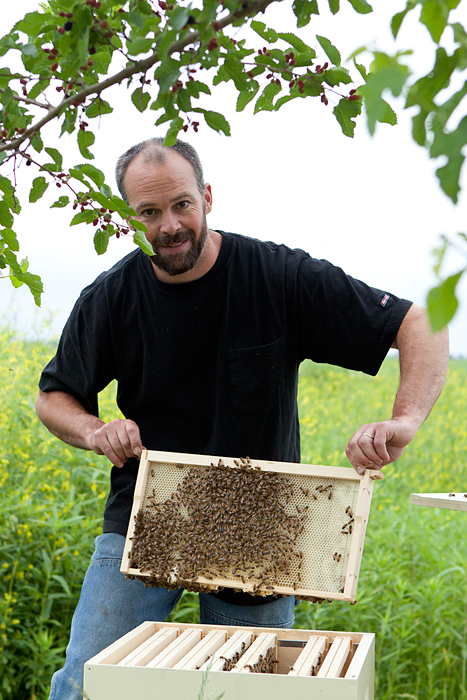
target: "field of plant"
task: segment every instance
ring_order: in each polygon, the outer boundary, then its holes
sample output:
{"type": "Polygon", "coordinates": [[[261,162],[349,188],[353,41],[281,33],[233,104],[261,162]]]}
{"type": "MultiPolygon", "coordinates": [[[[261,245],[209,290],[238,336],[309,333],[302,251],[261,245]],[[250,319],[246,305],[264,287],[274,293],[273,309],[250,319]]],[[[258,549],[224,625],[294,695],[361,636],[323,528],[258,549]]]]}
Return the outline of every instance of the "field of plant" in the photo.
{"type": "MultiPolygon", "coordinates": [[[[402,459],[385,469],[385,480],[376,483],[361,570],[357,605],[302,603],[297,609],[296,626],[314,629],[376,632],[377,699],[408,698],[415,700],[466,700],[467,694],[467,513],[409,506],[410,492],[467,491],[467,361],[453,360],[442,397],[402,459]]],[[[105,458],[67,447],[47,432],[35,417],[34,402],[39,373],[53,352],[52,344],[19,340],[11,331],[0,331],[0,569],[0,700],[46,700],[51,673],[61,665],[72,615],[93,543],[100,530],[109,472],[105,458]]],[[[343,451],[348,438],[361,423],[388,417],[398,378],[397,359],[387,359],[377,379],[307,362],[301,372],[300,397],[303,462],[347,466],[343,451]]],[[[196,595],[186,593],[172,617],[173,621],[197,622],[196,595]]],[[[113,386],[102,395],[101,410],[104,419],[116,416],[113,386]]]]}

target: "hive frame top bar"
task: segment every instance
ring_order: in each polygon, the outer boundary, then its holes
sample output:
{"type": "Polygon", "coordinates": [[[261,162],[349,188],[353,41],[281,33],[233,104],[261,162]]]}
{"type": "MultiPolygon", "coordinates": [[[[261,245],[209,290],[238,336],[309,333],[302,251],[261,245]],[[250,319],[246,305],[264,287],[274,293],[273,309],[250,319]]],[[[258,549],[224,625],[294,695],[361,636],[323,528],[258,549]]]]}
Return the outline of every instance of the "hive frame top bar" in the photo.
{"type": "Polygon", "coordinates": [[[423,506],[457,510],[462,510],[467,511],[467,492],[460,492],[456,493],[433,493],[411,494],[410,499],[410,504],[423,506]]]}
{"type": "MultiPolygon", "coordinates": [[[[343,484],[342,488],[357,489],[354,512],[355,520],[352,527],[353,533],[348,539],[350,546],[345,556],[346,570],[344,585],[338,590],[327,590],[331,586],[294,588],[289,585],[275,585],[273,592],[278,594],[325,599],[355,601],[358,578],[374,479],[382,478],[380,470],[367,470],[363,476],[358,475],[352,468],[269,461],[251,458],[251,466],[266,472],[274,472],[295,477],[313,477],[317,479],[337,479],[336,484],[343,484]]],[[[143,504],[150,472],[154,473],[153,467],[161,466],[208,467],[222,462],[223,466],[238,469],[238,459],[231,457],[221,457],[217,456],[143,450],[138,474],[128,532],[122,560],[121,572],[131,576],[149,577],[150,573],[130,566],[130,560],[136,516],[143,504]]],[[[239,586],[238,580],[221,578],[212,580],[199,576],[196,580],[200,585],[230,587],[235,588],[239,586]]],[[[239,585],[246,592],[253,591],[253,584],[239,585]]]]}

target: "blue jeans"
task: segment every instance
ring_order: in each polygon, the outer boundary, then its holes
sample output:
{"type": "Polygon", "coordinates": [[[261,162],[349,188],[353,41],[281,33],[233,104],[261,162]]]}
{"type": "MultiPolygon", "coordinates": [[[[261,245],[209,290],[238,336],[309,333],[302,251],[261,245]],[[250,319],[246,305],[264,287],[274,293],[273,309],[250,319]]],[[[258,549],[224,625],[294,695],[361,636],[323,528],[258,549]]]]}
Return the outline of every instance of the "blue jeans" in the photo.
{"type": "MultiPolygon", "coordinates": [[[[162,588],[147,588],[139,581],[126,579],[120,568],[125,538],[119,534],[107,533],[96,537],[96,548],[84,580],[79,602],[73,618],[69,643],[64,667],[53,675],[49,700],[82,700],[83,668],[85,662],[144,621],[164,621],[182,596],[182,588],[172,591],[162,588]]],[[[204,624],[216,624],[240,626],[260,626],[284,628],[292,628],[294,620],[294,596],[280,598],[270,603],[256,606],[241,606],[229,604],[207,594],[200,594],[200,622],[204,624]]]]}

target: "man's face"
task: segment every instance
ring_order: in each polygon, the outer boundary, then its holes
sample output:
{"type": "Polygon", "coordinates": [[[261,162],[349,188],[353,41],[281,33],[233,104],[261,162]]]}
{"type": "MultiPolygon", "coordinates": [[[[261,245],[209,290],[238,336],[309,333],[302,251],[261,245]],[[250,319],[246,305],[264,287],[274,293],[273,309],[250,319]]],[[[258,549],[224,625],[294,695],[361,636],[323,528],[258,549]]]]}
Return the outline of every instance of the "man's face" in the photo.
{"type": "Polygon", "coordinates": [[[124,184],[130,205],[135,209],[137,219],[146,225],[148,232],[146,236],[154,251],[153,263],[161,270],[171,276],[182,274],[192,269],[201,255],[208,233],[206,214],[210,212],[212,201],[210,187],[206,186],[203,199],[198,189],[194,171],[190,163],[177,153],[165,151],[165,163],[159,164],[155,158],[145,162],[145,153],[140,154],[130,165],[124,179],[124,184]]]}

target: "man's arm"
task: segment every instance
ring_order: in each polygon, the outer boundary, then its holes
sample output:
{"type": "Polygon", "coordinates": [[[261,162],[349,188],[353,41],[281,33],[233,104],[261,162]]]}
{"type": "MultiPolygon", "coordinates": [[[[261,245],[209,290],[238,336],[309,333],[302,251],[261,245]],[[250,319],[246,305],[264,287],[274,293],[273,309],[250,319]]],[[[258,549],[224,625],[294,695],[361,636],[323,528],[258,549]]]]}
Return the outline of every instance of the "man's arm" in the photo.
{"type": "Polygon", "coordinates": [[[449,360],[448,329],[435,334],[431,332],[425,309],[415,305],[410,308],[401,324],[393,346],[399,350],[400,360],[400,383],[395,400],[391,419],[383,422],[365,424],[356,431],[350,440],[346,449],[346,456],[359,474],[363,474],[366,468],[380,468],[398,459],[415,436],[420,426],[427,417],[441,391],[446,375],[449,360]]]}
{"type": "Polygon", "coordinates": [[[45,392],[39,391],[36,401],[36,410],[41,421],[55,436],[70,445],[84,449],[91,450],[100,455],[105,455],[116,467],[122,467],[128,458],[137,456],[141,453],[142,447],[139,428],[133,421],[120,419],[105,423],[94,415],[88,413],[83,406],[73,395],[60,391],[45,392]]]}

